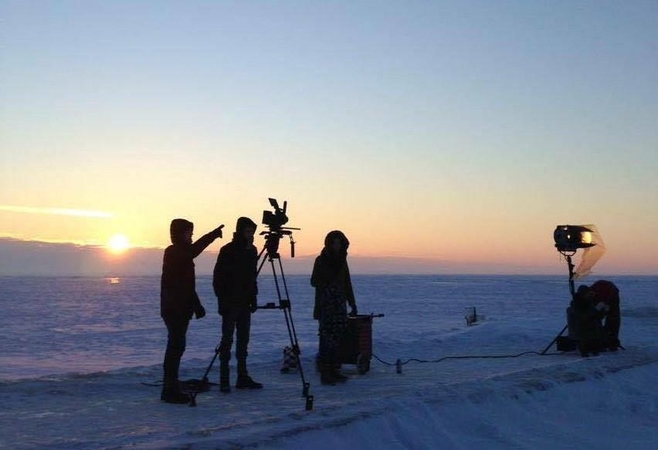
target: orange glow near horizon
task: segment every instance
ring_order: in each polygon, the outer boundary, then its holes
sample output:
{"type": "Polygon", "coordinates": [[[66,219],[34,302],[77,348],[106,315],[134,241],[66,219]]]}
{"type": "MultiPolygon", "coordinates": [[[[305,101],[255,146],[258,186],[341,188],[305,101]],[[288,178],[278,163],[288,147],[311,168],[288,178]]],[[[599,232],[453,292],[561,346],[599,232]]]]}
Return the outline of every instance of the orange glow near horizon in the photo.
{"type": "Polygon", "coordinates": [[[130,246],[128,238],[123,234],[118,233],[111,236],[106,245],[107,249],[114,254],[121,254],[125,252],[130,246]]]}

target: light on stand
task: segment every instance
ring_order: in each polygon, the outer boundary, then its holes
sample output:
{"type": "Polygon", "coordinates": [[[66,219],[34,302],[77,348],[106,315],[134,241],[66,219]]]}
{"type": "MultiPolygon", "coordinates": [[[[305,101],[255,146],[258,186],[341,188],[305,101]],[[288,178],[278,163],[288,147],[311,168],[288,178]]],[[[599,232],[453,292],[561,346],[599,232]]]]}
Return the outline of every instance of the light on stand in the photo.
{"type": "MultiPolygon", "coordinates": [[[[558,225],[553,234],[556,250],[565,257],[568,265],[569,275],[569,286],[572,298],[573,299],[576,293],[574,283],[574,278],[580,278],[588,274],[591,268],[605,252],[605,247],[596,227],[593,225],[558,225]],[[574,265],[571,258],[577,253],[578,249],[585,249],[578,268],[574,271],[574,265]]],[[[553,343],[555,343],[568,327],[567,324],[561,331],[542,352],[542,355],[546,353],[553,343]]]]}

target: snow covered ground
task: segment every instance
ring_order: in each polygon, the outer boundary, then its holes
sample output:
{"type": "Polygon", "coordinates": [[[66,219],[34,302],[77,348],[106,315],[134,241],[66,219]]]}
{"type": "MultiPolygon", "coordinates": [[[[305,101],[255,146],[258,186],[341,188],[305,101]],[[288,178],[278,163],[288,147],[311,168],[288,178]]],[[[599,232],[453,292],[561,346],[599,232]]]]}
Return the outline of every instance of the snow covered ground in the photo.
{"type": "MultiPolygon", "coordinates": [[[[343,385],[322,386],[314,367],[316,324],[309,319],[311,292],[304,277],[289,280],[294,306],[293,315],[302,348],[304,374],[314,398],[313,410],[306,411],[300,374],[280,374],[281,350],[287,339],[285,323],[279,311],[258,311],[254,317],[250,369],[252,376],[266,385],[262,391],[219,393],[216,387],[197,396],[197,407],[163,404],[159,399],[159,388],[143,384],[160,381],[164,327],[147,315],[143,319],[120,323],[108,305],[106,324],[96,324],[89,318],[83,332],[58,315],[52,336],[45,325],[37,337],[51,339],[53,348],[63,344],[54,337],[74,329],[73,340],[99,341],[98,347],[70,359],[70,371],[60,359],[57,369],[48,365],[48,351],[37,346],[22,353],[2,339],[4,371],[0,383],[0,449],[114,449],[214,449],[219,448],[334,449],[340,446],[368,449],[553,449],[557,448],[650,449],[658,447],[658,343],[657,277],[613,279],[622,291],[622,342],[627,349],[583,359],[575,352],[556,354],[554,345],[546,355],[538,355],[562,328],[568,288],[561,277],[386,277],[354,277],[360,313],[385,313],[373,323],[374,355],[369,373],[360,375],[354,365],[344,365],[343,372],[351,378],[343,385]],[[82,354],[103,358],[107,358],[100,371],[75,362],[82,354]],[[475,305],[483,318],[469,327],[462,316],[466,307],[475,305]],[[143,364],[137,366],[130,351],[139,341],[141,335],[143,364]],[[35,367],[36,376],[26,376],[25,367],[35,367]],[[405,363],[398,374],[394,363],[398,359],[405,363]]],[[[211,304],[208,299],[209,318],[192,323],[181,379],[200,378],[209,364],[217,337],[211,304]]],[[[122,280],[125,298],[142,308],[137,300],[158,291],[148,279],[122,280]]],[[[17,291],[4,279],[0,289],[17,295],[17,291]]],[[[213,366],[209,381],[217,382],[217,365],[213,366]]],[[[105,285],[98,287],[99,299],[108,294],[105,285]]],[[[13,318],[4,317],[2,324],[5,331],[13,318]]],[[[63,291],[80,292],[77,286],[63,291]]]]}

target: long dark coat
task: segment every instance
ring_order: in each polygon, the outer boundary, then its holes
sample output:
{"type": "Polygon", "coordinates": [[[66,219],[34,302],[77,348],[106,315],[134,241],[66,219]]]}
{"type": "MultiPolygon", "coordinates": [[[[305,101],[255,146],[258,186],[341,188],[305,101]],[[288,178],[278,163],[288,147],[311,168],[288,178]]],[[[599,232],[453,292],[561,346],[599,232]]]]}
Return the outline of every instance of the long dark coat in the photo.
{"type": "Polygon", "coordinates": [[[311,278],[311,284],[315,288],[315,301],[313,315],[313,319],[320,320],[320,303],[328,288],[339,295],[351,307],[355,307],[355,299],[351,281],[351,278],[346,258],[349,242],[343,233],[339,231],[332,231],[325,237],[325,246],[315,261],[311,278]],[[343,247],[337,256],[330,249],[332,241],[337,237],[343,241],[343,247]]]}
{"type": "Polygon", "coordinates": [[[240,238],[240,234],[236,231],[233,241],[223,246],[220,250],[213,274],[213,288],[218,300],[218,309],[226,308],[237,307],[247,307],[251,308],[256,306],[258,290],[257,285],[257,273],[258,253],[256,247],[240,238]]]}
{"type": "Polygon", "coordinates": [[[164,254],[161,281],[161,296],[160,309],[162,318],[184,318],[191,319],[193,314],[201,305],[200,301],[195,288],[195,265],[193,260],[216,239],[215,233],[211,232],[206,234],[193,243],[184,242],[178,235],[172,234],[172,240],[173,244],[166,248],[164,254]]]}

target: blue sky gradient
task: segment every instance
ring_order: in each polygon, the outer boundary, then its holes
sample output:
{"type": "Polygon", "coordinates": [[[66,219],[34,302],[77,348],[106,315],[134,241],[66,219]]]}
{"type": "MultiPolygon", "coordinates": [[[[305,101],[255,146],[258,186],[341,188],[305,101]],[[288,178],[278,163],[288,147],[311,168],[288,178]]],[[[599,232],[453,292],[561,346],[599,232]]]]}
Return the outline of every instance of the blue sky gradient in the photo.
{"type": "Polygon", "coordinates": [[[539,260],[553,262],[552,229],[561,223],[596,223],[610,252],[601,262],[609,270],[658,271],[658,213],[654,206],[658,191],[658,4],[654,1],[539,1],[331,2],[82,1],[32,2],[0,1],[2,25],[0,206],[108,211],[110,220],[32,215],[0,208],[0,237],[95,244],[120,231],[136,246],[165,246],[169,220],[180,215],[196,222],[198,234],[224,222],[231,231],[236,217],[250,214],[257,222],[269,196],[290,201],[291,225],[304,228],[297,237],[301,254],[316,254],[327,231],[338,228],[349,234],[354,255],[428,258],[517,270],[519,261],[533,266],[539,260]]]}

